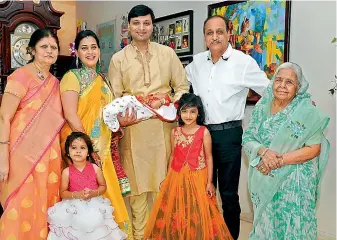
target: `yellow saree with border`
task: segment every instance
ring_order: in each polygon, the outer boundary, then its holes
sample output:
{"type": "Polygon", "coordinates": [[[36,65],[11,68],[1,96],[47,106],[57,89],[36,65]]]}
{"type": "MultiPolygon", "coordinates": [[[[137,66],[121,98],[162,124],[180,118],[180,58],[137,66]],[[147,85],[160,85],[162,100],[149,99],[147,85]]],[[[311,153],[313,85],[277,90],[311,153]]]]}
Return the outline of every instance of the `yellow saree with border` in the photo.
{"type": "MultiPolygon", "coordinates": [[[[102,111],[104,106],[112,101],[113,96],[107,82],[98,74],[96,72],[86,68],[72,70],[66,73],[62,79],[60,86],[61,94],[66,91],[75,91],[79,94],[77,114],[81,120],[86,133],[92,140],[97,150],[102,162],[102,166],[103,174],[105,178],[107,186],[107,190],[104,196],[110,200],[114,210],[115,221],[117,222],[122,230],[127,233],[129,237],[128,239],[132,239],[132,231],[126,207],[121,193],[119,184],[115,169],[112,161],[110,145],[111,147],[111,132],[103,122],[102,111]]],[[[61,131],[61,144],[63,155],[65,151],[64,146],[67,137],[72,131],[69,125],[66,123],[61,131]]]]}

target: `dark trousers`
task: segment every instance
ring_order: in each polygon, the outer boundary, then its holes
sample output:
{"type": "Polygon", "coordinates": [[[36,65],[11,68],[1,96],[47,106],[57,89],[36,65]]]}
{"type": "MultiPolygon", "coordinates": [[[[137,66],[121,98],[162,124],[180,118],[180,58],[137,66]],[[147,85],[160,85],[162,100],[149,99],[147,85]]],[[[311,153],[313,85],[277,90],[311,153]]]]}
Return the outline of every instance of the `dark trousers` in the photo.
{"type": "Polygon", "coordinates": [[[231,234],[234,239],[238,239],[240,228],[240,219],[241,207],[240,209],[238,190],[241,165],[242,134],[243,132],[242,127],[238,127],[227,129],[214,131],[210,131],[212,139],[212,147],[214,167],[213,170],[213,183],[217,186],[217,180],[218,178],[219,190],[222,201],[223,217],[231,234]]]}

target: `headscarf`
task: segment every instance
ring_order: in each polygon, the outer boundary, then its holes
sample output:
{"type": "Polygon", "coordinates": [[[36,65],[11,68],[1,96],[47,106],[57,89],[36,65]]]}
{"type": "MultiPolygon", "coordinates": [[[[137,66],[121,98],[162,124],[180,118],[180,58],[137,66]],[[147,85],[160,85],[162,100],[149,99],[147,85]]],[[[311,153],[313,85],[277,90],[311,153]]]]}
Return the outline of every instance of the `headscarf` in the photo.
{"type": "Polygon", "coordinates": [[[307,93],[308,87],[309,89],[309,84],[305,78],[302,71],[301,67],[298,64],[290,62],[285,62],[278,67],[273,77],[273,78],[267,88],[264,95],[256,105],[256,107],[260,106],[261,105],[267,104],[272,102],[274,98],[273,88],[274,82],[274,80],[280,71],[280,70],[285,69],[289,69],[293,70],[296,75],[296,80],[297,86],[295,96],[293,100],[292,99],[293,102],[296,98],[298,99],[309,98],[311,95],[307,93]]]}
{"type": "MultiPolygon", "coordinates": [[[[255,106],[254,110],[252,114],[252,118],[259,119],[259,123],[269,116],[272,102],[275,97],[273,90],[274,80],[278,74],[282,69],[292,69],[296,75],[297,88],[295,96],[289,104],[280,112],[275,117],[275,121],[282,122],[286,120],[288,115],[292,112],[295,107],[304,99],[310,99],[311,95],[307,91],[309,87],[309,84],[306,80],[303,74],[301,67],[295,63],[289,62],[285,62],[278,67],[271,81],[262,97],[255,106]]],[[[250,131],[255,134],[243,134],[243,146],[248,142],[256,140],[254,136],[257,132],[258,126],[259,128],[258,122],[250,120],[250,131]]],[[[254,147],[253,155],[256,154],[255,150],[259,147],[257,146],[254,147]]]]}

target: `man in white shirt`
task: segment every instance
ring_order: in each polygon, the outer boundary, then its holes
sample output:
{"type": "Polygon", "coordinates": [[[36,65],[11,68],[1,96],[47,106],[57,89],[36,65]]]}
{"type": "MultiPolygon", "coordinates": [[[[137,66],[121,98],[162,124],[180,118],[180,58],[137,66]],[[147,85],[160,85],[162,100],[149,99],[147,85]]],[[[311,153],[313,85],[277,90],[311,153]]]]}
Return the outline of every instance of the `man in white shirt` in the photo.
{"type": "Polygon", "coordinates": [[[206,44],[209,50],[198,54],[193,57],[193,62],[186,67],[187,77],[192,86],[194,93],[202,98],[206,114],[206,124],[212,136],[212,144],[214,164],[213,181],[215,185],[219,182],[219,191],[221,196],[224,219],[234,239],[238,239],[240,228],[240,210],[238,190],[241,162],[242,122],[244,115],[245,105],[248,92],[250,88],[261,95],[269,83],[267,76],[259,67],[253,58],[235,49],[229,44],[228,21],[224,18],[220,16],[212,16],[205,20],[204,25],[204,35],[206,44]]]}

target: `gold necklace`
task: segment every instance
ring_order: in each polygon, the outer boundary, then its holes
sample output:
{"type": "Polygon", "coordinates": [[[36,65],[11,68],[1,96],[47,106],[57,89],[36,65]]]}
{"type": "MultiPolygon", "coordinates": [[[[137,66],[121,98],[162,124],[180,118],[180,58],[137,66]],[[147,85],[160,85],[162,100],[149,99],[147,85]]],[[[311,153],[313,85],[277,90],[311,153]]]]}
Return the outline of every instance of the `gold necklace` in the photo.
{"type": "Polygon", "coordinates": [[[37,75],[41,80],[45,80],[45,77],[42,72],[37,66],[35,62],[33,60],[33,63],[37,71],[37,75]]]}

